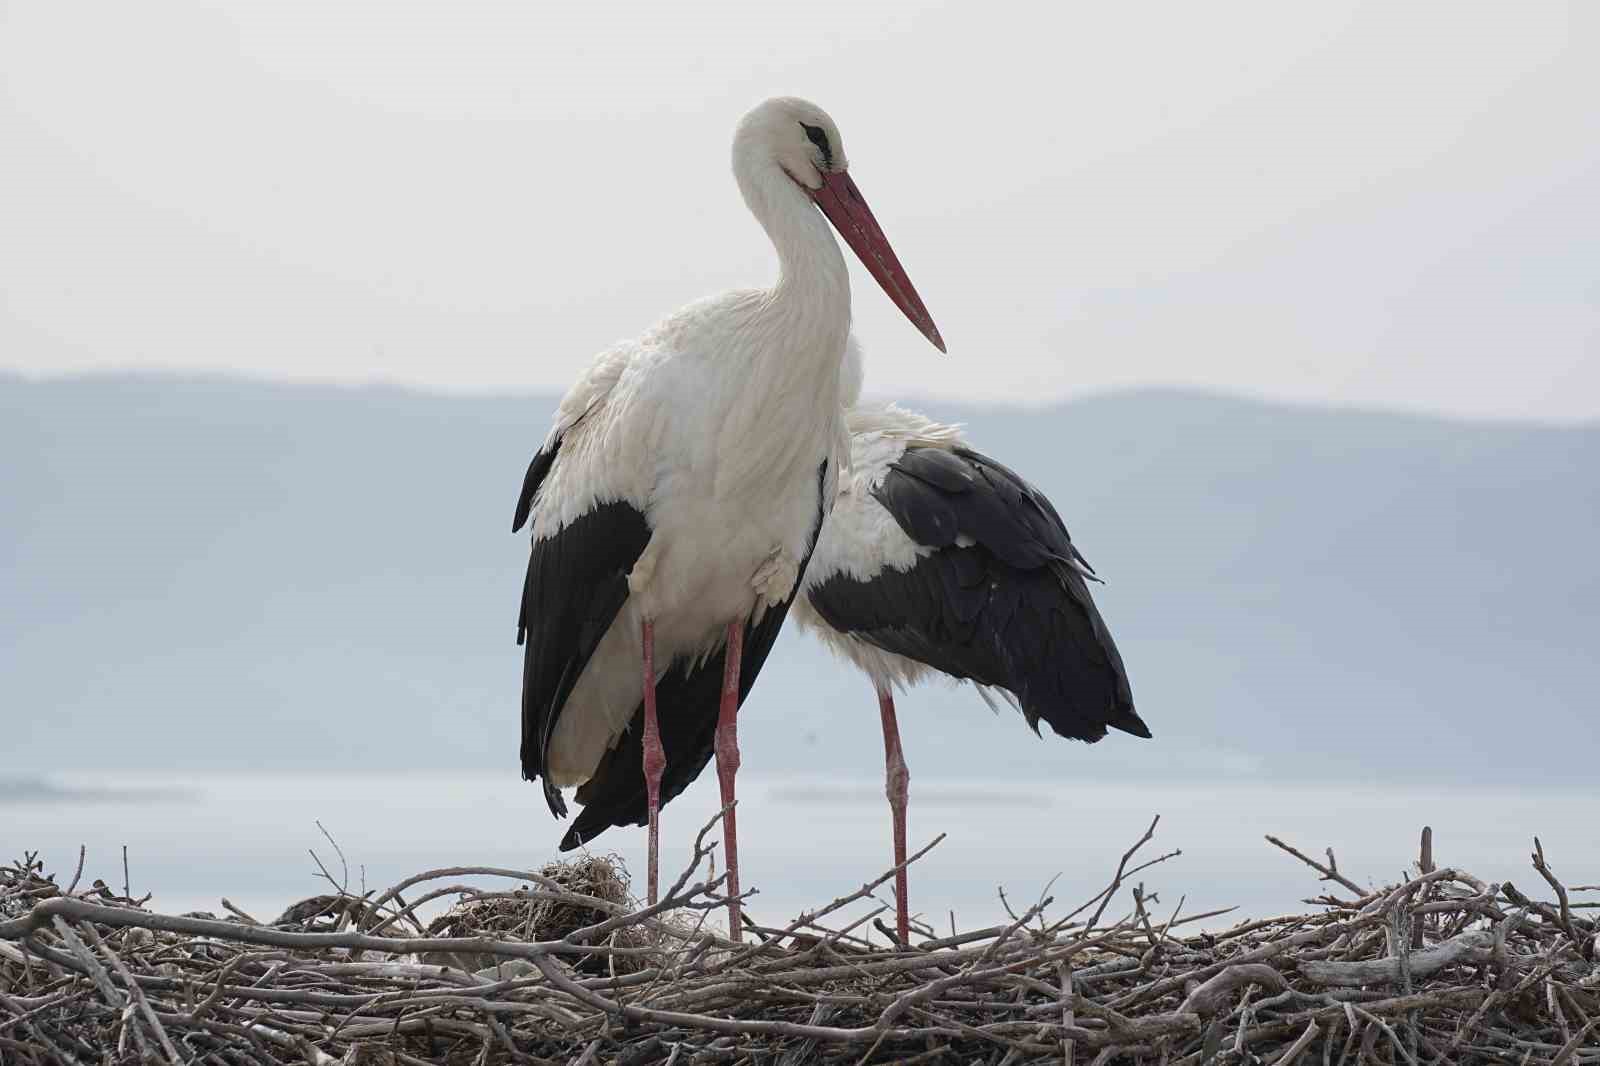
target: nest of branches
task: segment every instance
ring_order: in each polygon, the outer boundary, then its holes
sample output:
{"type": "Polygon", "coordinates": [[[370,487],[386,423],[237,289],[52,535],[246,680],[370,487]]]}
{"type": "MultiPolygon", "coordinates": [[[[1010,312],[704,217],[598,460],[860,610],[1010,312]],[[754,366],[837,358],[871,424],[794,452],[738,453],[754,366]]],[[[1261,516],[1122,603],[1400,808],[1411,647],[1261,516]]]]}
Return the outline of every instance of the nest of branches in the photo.
{"type": "MultiPolygon", "coordinates": [[[[550,862],[538,871],[541,888],[521,887],[509,892],[467,891],[463,899],[426,925],[426,935],[432,938],[489,938],[533,942],[563,939],[575,931],[601,923],[613,915],[630,912],[635,905],[627,872],[617,856],[585,855],[570,862],[550,862]],[[548,886],[560,886],[560,894],[547,891],[548,886]]],[[[570,961],[581,971],[627,974],[649,967],[651,953],[642,951],[628,954],[594,954],[570,961]]],[[[477,971],[494,967],[498,960],[493,954],[424,952],[419,955],[420,961],[477,971]]],[[[608,938],[608,947],[643,948],[662,940],[650,927],[641,924],[617,927],[608,938]]]]}
{"type": "Polygon", "coordinates": [[[1600,1064],[1600,969],[1596,963],[1596,926],[1560,881],[1534,842],[1540,898],[1432,863],[1427,833],[1413,877],[1376,891],[1272,838],[1332,885],[1308,913],[1250,921],[1219,931],[1221,913],[1162,914],[1135,874],[1178,853],[1142,858],[1156,823],[1118,862],[1107,888],[1072,910],[1043,897],[999,926],[886,946],[869,938],[881,909],[844,924],[835,916],[873,895],[894,871],[778,929],[750,923],[737,943],[708,919],[726,904],[719,879],[693,881],[709,854],[703,830],[693,862],[656,906],[638,907],[616,862],[596,857],[534,871],[460,867],[424,872],[380,893],[319,896],[264,924],[227,904],[231,917],[161,914],[105,886],[59,888],[30,855],[0,871],[0,1062],[22,1064],[147,1063],[410,1063],[1036,1063],[1507,1063],[1600,1064]],[[463,877],[505,879],[506,892],[453,883],[463,877]],[[444,916],[425,922],[418,908],[454,901],[444,916]]]}

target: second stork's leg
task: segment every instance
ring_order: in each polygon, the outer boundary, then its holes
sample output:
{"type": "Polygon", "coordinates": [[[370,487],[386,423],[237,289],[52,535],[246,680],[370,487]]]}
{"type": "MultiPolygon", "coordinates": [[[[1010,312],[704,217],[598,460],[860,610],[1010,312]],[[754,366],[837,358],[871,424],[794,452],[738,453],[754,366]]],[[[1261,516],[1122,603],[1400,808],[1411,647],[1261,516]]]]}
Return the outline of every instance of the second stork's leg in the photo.
{"type": "Polygon", "coordinates": [[[738,897],[740,893],[737,854],[737,836],[735,804],[735,778],[740,762],[736,731],[736,718],[738,710],[744,622],[738,621],[728,625],[723,684],[718,722],[715,738],[715,750],[723,810],[726,875],[726,890],[729,897],[729,935],[734,942],[742,941],[741,909],[738,897]]]}
{"type": "Polygon", "coordinates": [[[659,820],[660,787],[665,764],[664,750],[661,743],[656,704],[656,677],[653,658],[653,623],[646,619],[642,624],[642,668],[644,723],[642,739],[644,773],[647,792],[648,827],[648,852],[647,867],[648,903],[653,906],[658,900],[659,820]]]}
{"type": "Polygon", "coordinates": [[[907,803],[909,774],[903,755],[892,694],[887,688],[879,688],[878,695],[886,755],[886,794],[891,808],[893,827],[894,860],[897,867],[895,886],[897,902],[897,933],[902,944],[909,944],[909,914],[907,894],[907,870],[903,867],[907,860],[907,803]]]}

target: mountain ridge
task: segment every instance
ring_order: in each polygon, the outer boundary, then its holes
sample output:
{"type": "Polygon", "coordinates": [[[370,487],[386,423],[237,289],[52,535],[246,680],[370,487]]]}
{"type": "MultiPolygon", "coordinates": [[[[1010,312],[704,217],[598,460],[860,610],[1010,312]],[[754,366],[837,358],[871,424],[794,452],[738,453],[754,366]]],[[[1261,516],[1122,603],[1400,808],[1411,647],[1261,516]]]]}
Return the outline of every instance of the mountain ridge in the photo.
{"type": "MultiPolygon", "coordinates": [[[[1179,388],[1085,396],[1045,410],[907,403],[967,427],[972,442],[1044,488],[1107,583],[1095,591],[1129,664],[1136,700],[1156,739],[1086,746],[1033,740],[1021,722],[995,721],[972,690],[927,685],[900,700],[913,776],[1261,777],[1573,781],[1593,773],[1594,633],[1600,632],[1600,426],[1462,420],[1407,413],[1305,407],[1179,388]]],[[[387,385],[320,385],[204,375],[103,374],[37,379],[0,374],[0,580],[0,698],[13,770],[205,765],[276,770],[438,766],[514,774],[519,653],[512,639],[526,543],[505,533],[524,467],[545,434],[555,395],[443,395],[387,385]]],[[[744,715],[748,765],[780,774],[819,768],[882,775],[869,687],[794,632],[785,634],[744,715]]]]}

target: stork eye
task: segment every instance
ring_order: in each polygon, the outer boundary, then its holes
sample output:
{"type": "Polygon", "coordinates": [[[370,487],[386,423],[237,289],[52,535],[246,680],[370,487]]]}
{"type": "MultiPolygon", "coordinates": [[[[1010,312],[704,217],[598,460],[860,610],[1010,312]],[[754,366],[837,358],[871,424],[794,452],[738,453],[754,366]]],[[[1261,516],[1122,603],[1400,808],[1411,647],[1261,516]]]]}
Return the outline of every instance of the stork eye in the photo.
{"type": "Polygon", "coordinates": [[[825,166],[831,166],[833,159],[833,154],[825,130],[820,127],[811,125],[801,122],[807,137],[821,152],[825,166]]]}

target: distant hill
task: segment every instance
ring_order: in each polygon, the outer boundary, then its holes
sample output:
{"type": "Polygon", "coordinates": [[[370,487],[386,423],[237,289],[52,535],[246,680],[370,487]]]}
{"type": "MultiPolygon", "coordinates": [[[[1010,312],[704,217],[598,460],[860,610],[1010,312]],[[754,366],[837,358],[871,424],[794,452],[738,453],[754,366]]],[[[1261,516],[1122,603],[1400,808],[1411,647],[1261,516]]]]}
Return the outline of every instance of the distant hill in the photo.
{"type": "MultiPolygon", "coordinates": [[[[1094,747],[1033,738],[1009,709],[998,723],[972,690],[930,686],[901,700],[913,779],[944,775],[1261,777],[1518,782],[1593,780],[1600,756],[1600,426],[1542,427],[1292,407],[1203,394],[1153,391],[1106,396],[1038,411],[927,408],[936,417],[967,422],[974,443],[1037,481],[1056,501],[1083,550],[1109,583],[1096,592],[1123,650],[1153,742],[1118,736],[1094,747]]],[[[442,766],[516,775],[518,650],[512,642],[527,542],[508,531],[523,467],[545,432],[553,397],[476,398],[165,376],[104,376],[34,382],[0,375],[0,739],[7,771],[36,776],[51,769],[238,768],[334,771],[442,766]]],[[[742,719],[746,768],[763,772],[839,771],[875,786],[882,764],[875,705],[866,683],[791,632],[774,655],[742,719]]]]}

